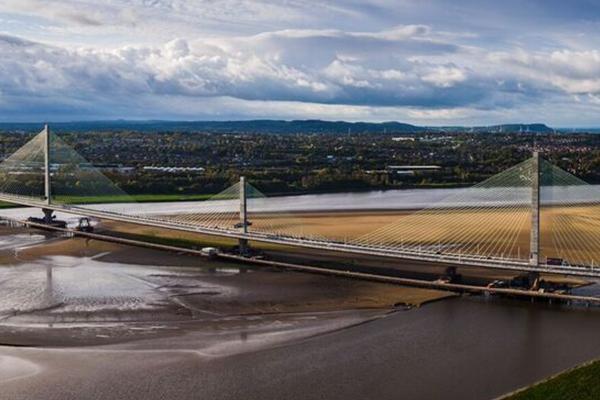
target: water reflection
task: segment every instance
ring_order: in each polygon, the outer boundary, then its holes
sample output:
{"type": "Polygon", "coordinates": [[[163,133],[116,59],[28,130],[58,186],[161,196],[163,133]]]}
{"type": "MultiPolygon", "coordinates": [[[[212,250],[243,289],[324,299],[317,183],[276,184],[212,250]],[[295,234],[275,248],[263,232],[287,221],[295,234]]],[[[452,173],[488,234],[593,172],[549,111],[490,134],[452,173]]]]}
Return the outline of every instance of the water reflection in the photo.
{"type": "Polygon", "coordinates": [[[46,268],[46,285],[45,289],[44,296],[46,300],[45,301],[48,307],[54,303],[53,277],[53,269],[52,265],[47,265],[46,268]]]}

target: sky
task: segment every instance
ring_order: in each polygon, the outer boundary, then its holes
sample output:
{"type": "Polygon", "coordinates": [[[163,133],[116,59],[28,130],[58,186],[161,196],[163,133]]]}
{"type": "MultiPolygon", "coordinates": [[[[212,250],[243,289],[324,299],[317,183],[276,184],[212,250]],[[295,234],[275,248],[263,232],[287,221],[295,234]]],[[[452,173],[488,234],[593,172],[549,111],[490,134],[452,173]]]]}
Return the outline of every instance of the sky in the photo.
{"type": "Polygon", "coordinates": [[[278,119],[315,119],[360,121],[399,121],[423,125],[481,125],[542,122],[554,127],[600,127],[600,2],[596,0],[328,0],[102,0],[0,0],[0,122],[30,122],[120,119],[221,120],[269,118],[278,119]]]}

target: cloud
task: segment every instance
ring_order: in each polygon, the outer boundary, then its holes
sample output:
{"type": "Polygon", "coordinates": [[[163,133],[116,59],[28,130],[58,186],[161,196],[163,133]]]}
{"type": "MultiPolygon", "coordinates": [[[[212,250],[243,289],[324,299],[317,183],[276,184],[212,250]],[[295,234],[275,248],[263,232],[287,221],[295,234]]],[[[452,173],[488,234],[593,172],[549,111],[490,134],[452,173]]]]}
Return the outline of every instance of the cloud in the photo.
{"type": "Polygon", "coordinates": [[[421,79],[426,82],[431,83],[438,87],[447,88],[454,86],[459,83],[467,80],[467,76],[464,70],[460,69],[453,65],[442,65],[440,66],[436,66],[431,69],[431,71],[422,76],[421,79]]]}
{"type": "Polygon", "coordinates": [[[84,3],[67,0],[60,0],[53,2],[50,7],[47,2],[41,0],[4,0],[2,5],[1,11],[31,15],[47,19],[53,23],[64,23],[85,26],[98,26],[103,25],[116,15],[119,14],[117,10],[114,10],[109,7],[90,7],[90,3],[82,2],[84,3]]]}
{"type": "MultiPolygon", "coordinates": [[[[194,117],[211,110],[215,115],[280,117],[284,116],[309,117],[330,116],[334,112],[372,118],[397,116],[419,121],[496,117],[518,117],[524,109],[523,117],[544,113],[544,107],[560,107],[591,115],[597,110],[600,93],[600,48],[593,35],[593,12],[588,21],[574,26],[574,19],[586,14],[555,3],[562,11],[545,10],[541,1],[534,0],[520,10],[515,0],[500,2],[483,0],[484,6],[474,7],[473,0],[459,0],[450,7],[441,7],[439,0],[421,2],[380,0],[319,2],[311,0],[286,1],[208,0],[195,2],[180,0],[108,0],[103,2],[58,0],[47,8],[42,0],[4,0],[0,6],[0,17],[9,27],[0,37],[0,119],[41,114],[76,118],[137,116],[141,118],[194,117]]],[[[551,118],[559,113],[546,113],[551,118]]]]}
{"type": "MultiPolygon", "coordinates": [[[[70,49],[47,45],[7,36],[0,37],[0,51],[6,60],[0,68],[0,88],[10,93],[63,96],[74,92],[83,95],[119,96],[123,94],[172,95],[207,97],[228,96],[248,100],[302,101],[320,103],[368,105],[418,105],[431,104],[433,96],[443,98],[446,103],[451,98],[441,92],[465,81],[467,76],[459,67],[452,65],[437,65],[408,60],[408,56],[459,51],[457,46],[432,41],[427,38],[428,28],[410,26],[372,34],[332,31],[284,31],[239,38],[221,38],[191,43],[184,39],[177,39],[158,47],[130,46],[108,51],[89,48],[70,49]],[[373,54],[393,50],[395,54],[376,60],[371,59],[373,54]]],[[[465,96],[459,96],[457,102],[468,101],[465,96]]]]}
{"type": "Polygon", "coordinates": [[[504,52],[489,54],[490,61],[498,63],[511,71],[514,76],[518,76],[524,81],[531,82],[571,94],[600,94],[600,50],[576,51],[565,49],[545,53],[539,52],[527,52],[521,48],[511,53],[504,52]]]}
{"type": "MultiPolygon", "coordinates": [[[[0,51],[4,61],[0,67],[0,91],[14,102],[40,103],[40,99],[54,99],[57,112],[69,113],[69,107],[80,113],[92,113],[95,107],[122,111],[124,115],[144,109],[138,99],[163,98],[232,98],[245,101],[286,102],[371,107],[408,107],[414,109],[447,110],[437,115],[450,115],[448,110],[470,108],[485,110],[513,107],[527,98],[534,98],[549,90],[565,90],[555,82],[549,84],[539,77],[524,84],[520,80],[541,61],[542,55],[533,56],[521,51],[513,55],[497,53],[488,55],[487,61],[498,64],[516,64],[520,70],[512,75],[505,72],[481,73],[480,55],[458,44],[442,42],[432,38],[435,34],[429,27],[407,26],[379,32],[345,32],[334,30],[291,30],[263,33],[254,36],[189,41],[180,38],[158,46],[127,46],[111,50],[92,48],[69,48],[47,45],[6,35],[0,37],[0,51]]],[[[554,59],[557,72],[568,68],[579,73],[579,84],[584,86],[594,70],[585,64],[571,66],[558,54],[549,54],[548,59],[554,59]]],[[[413,111],[411,116],[437,114],[413,111]]]]}
{"type": "Polygon", "coordinates": [[[88,26],[100,26],[104,25],[102,22],[87,15],[80,13],[72,12],[68,12],[61,15],[59,15],[67,20],[74,22],[79,25],[88,26]]]}

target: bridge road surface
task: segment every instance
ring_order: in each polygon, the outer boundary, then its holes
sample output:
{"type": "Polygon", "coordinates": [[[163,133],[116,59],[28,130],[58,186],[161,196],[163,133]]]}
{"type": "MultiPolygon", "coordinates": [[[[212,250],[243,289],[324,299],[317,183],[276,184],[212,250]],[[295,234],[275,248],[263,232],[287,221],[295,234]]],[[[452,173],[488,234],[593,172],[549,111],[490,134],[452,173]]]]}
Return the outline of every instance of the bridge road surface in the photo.
{"type": "Polygon", "coordinates": [[[8,195],[0,193],[0,201],[11,203],[28,207],[46,209],[78,216],[86,216],[148,226],[223,237],[281,245],[354,254],[380,256],[408,260],[423,261],[461,266],[468,266],[527,272],[550,273],[596,278],[600,278],[600,269],[593,266],[568,266],[545,264],[532,265],[526,260],[519,260],[500,257],[483,256],[470,254],[442,253],[434,251],[424,251],[420,248],[391,248],[384,246],[357,245],[332,241],[274,235],[261,232],[241,232],[236,229],[228,229],[216,228],[139,216],[127,215],[111,211],[99,210],[72,205],[50,204],[45,204],[39,200],[18,196],[8,195]]]}
{"type": "MultiPolygon", "coordinates": [[[[205,358],[195,353],[156,350],[133,352],[108,351],[111,347],[72,349],[48,349],[0,348],[0,355],[20,357],[39,364],[42,370],[36,375],[0,383],[0,398],[38,400],[130,399],[135,400],[174,399],[246,399],[250,400],[285,399],[361,399],[491,399],[580,363],[600,356],[600,310],[564,309],[520,302],[488,301],[464,298],[441,301],[408,311],[400,311],[388,317],[269,349],[216,358],[205,358]]],[[[175,349],[178,341],[176,337],[163,340],[175,349]]]]}

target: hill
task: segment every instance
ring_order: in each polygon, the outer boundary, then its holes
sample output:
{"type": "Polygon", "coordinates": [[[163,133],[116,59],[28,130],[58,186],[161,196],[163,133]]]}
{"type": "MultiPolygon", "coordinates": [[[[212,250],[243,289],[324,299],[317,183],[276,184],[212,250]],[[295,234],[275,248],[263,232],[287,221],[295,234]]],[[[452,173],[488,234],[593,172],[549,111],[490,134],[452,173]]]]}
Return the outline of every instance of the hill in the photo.
{"type": "MultiPolygon", "coordinates": [[[[448,132],[479,132],[483,133],[526,132],[551,133],[553,129],[543,124],[515,124],[473,127],[431,127],[419,126],[398,122],[384,122],[380,123],[310,120],[258,120],[236,121],[169,121],[153,120],[139,121],[113,120],[111,121],[88,121],[51,123],[51,128],[58,132],[123,131],[154,132],[207,132],[230,133],[335,133],[339,134],[352,133],[405,134],[427,132],[435,133],[448,132]]],[[[17,131],[32,132],[42,129],[42,123],[0,123],[0,131],[17,131]]]]}

